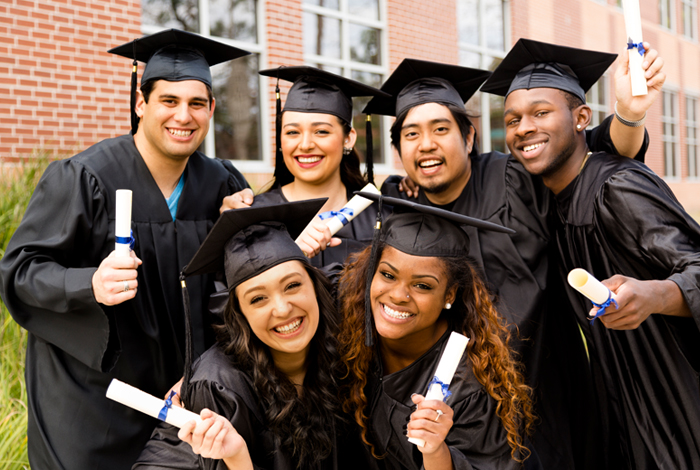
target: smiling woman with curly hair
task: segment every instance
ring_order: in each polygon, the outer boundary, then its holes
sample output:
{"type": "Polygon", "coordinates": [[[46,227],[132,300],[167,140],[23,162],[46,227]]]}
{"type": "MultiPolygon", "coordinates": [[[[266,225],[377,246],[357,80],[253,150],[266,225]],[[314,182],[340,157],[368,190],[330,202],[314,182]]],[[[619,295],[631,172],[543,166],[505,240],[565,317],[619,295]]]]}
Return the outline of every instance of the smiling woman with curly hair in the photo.
{"type": "Polygon", "coordinates": [[[523,443],[532,428],[534,419],[529,388],[524,383],[520,368],[509,347],[509,331],[493,305],[488,291],[468,256],[469,238],[459,226],[440,217],[419,213],[394,213],[384,226],[372,254],[369,248],[357,254],[343,272],[339,288],[343,318],[339,337],[341,357],[347,369],[348,383],[343,394],[345,411],[353,415],[363,438],[375,457],[383,458],[387,469],[518,468],[528,459],[528,468],[536,468],[540,464],[523,443]],[[450,387],[451,395],[445,402],[423,399],[448,338],[452,330],[471,338],[450,387]],[[406,436],[424,439],[425,446],[417,447],[407,441],[406,436]]]}

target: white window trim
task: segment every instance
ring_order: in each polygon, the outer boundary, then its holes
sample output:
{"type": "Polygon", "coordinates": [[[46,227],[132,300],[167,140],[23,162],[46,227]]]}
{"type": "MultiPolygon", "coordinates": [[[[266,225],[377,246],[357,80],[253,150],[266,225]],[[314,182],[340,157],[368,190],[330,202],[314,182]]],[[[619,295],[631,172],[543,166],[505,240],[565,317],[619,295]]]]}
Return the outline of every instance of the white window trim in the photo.
{"type": "Polygon", "coordinates": [[[698,42],[698,4],[697,0],[680,0],[680,7],[683,12],[685,5],[690,5],[692,9],[691,22],[692,34],[688,35],[685,29],[685,24],[683,24],[683,32],[681,33],[682,37],[689,41],[698,42]]]}
{"type": "MultiPolygon", "coordinates": [[[[603,112],[607,116],[610,112],[610,102],[609,93],[612,80],[611,81],[608,73],[603,74],[591,89],[595,103],[587,102],[588,105],[594,113],[598,113],[603,112]],[[594,86],[601,80],[605,80],[605,92],[602,98],[602,105],[600,102],[600,98],[598,95],[598,88],[594,86]]],[[[596,126],[601,123],[595,123],[596,126]]]]}
{"type": "MultiPolygon", "coordinates": [[[[690,166],[688,161],[688,175],[686,179],[695,182],[700,181],[700,93],[685,90],[686,109],[684,123],[686,133],[686,154],[687,150],[687,146],[694,143],[696,148],[696,166],[695,171],[697,176],[690,175],[690,166]],[[687,102],[688,100],[695,100],[695,121],[688,121],[687,102]],[[688,127],[691,127],[692,123],[695,128],[695,139],[689,139],[687,131],[688,127]]],[[[688,157],[687,153],[686,155],[686,159],[688,157]]]]}
{"type": "MultiPolygon", "coordinates": [[[[660,0],[659,6],[665,5],[667,1],[670,9],[670,11],[666,12],[670,19],[670,27],[665,26],[664,22],[660,22],[659,26],[662,30],[674,32],[676,31],[676,21],[675,8],[676,0],[665,0],[660,0]]],[[[660,8],[660,16],[663,20],[663,8],[660,8]]]]}
{"type": "Polygon", "coordinates": [[[666,175],[666,157],[662,151],[663,158],[664,172],[663,179],[667,181],[674,182],[680,181],[682,176],[680,140],[681,125],[680,118],[680,96],[679,89],[675,87],[668,87],[662,91],[662,112],[661,116],[662,130],[662,143],[665,148],[666,142],[672,142],[674,147],[674,158],[677,171],[677,175],[666,175]],[[664,113],[664,93],[669,93],[673,94],[676,114],[669,119],[664,113]],[[667,122],[675,126],[676,130],[676,136],[671,139],[667,139],[668,136],[664,133],[664,126],[667,122]]]}

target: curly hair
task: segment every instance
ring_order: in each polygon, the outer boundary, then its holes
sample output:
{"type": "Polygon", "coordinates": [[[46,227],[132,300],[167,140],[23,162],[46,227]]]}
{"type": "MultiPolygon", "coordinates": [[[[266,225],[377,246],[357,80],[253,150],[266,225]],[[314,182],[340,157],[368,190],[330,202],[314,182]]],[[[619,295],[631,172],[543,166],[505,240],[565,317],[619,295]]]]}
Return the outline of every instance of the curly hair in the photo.
{"type": "MultiPolygon", "coordinates": [[[[475,376],[487,392],[497,403],[496,411],[506,431],[512,458],[521,463],[531,454],[524,444],[524,436],[531,435],[536,415],[532,412],[531,389],[525,384],[519,363],[514,358],[509,347],[510,333],[505,323],[492,304],[488,290],[468,257],[440,258],[443,262],[449,285],[458,285],[457,300],[451,310],[443,312],[451,328],[469,337],[467,352],[475,376]]],[[[360,427],[362,440],[370,447],[373,455],[380,459],[373,442],[369,438],[368,400],[364,391],[367,384],[370,367],[374,358],[374,349],[365,345],[365,284],[370,261],[370,247],[355,255],[344,270],[340,280],[339,291],[343,316],[339,338],[339,348],[348,381],[344,389],[343,410],[352,415],[360,427]]],[[[376,337],[376,329],[372,334],[376,337]]]]}
{"type": "Polygon", "coordinates": [[[312,339],[307,361],[307,371],[303,385],[303,393],[299,394],[296,387],[289,378],[275,367],[269,348],[252,331],[246,318],[241,312],[239,303],[232,289],[224,315],[224,325],[217,327],[217,338],[232,363],[251,378],[268,426],[274,434],[277,443],[291,455],[297,463],[297,468],[313,468],[331,453],[334,443],[332,435],[328,430],[343,422],[337,394],[338,385],[336,380],[340,363],[338,358],[336,337],[338,326],[335,302],[330,293],[330,283],[320,271],[305,263],[305,267],[313,283],[320,311],[318,329],[312,339]]]}

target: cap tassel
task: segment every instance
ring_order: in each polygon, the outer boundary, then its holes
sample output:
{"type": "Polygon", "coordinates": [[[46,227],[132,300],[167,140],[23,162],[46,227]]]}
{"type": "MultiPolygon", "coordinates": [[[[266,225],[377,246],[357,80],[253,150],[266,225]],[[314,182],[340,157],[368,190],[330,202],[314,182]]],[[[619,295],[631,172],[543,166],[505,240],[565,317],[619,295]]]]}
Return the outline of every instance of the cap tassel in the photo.
{"type": "Polygon", "coordinates": [[[380,239],[382,222],[382,197],[378,198],[378,210],[376,220],[376,224],[374,229],[370,255],[370,263],[368,269],[365,291],[365,345],[369,347],[373,346],[373,318],[370,292],[373,278],[378,262],[378,248],[380,239]]]}
{"type": "Polygon", "coordinates": [[[193,353],[193,343],[191,321],[190,299],[185,280],[185,276],[182,272],[180,275],[180,279],[182,291],[182,298],[185,316],[185,337],[186,335],[184,370],[183,377],[183,381],[180,394],[183,405],[187,407],[189,403],[189,385],[192,375],[193,353]]]}
{"type": "Polygon", "coordinates": [[[278,73],[275,91],[276,95],[276,101],[275,142],[276,148],[275,169],[274,174],[275,180],[274,187],[281,187],[292,182],[294,178],[290,171],[287,168],[284,162],[281,145],[281,121],[282,117],[281,104],[281,95],[279,85],[279,75],[278,73]]]}
{"type": "Polygon", "coordinates": [[[135,46],[137,41],[135,39],[132,46],[134,59],[132,65],[131,81],[130,96],[130,107],[131,129],[132,135],[135,135],[138,129],[138,117],[135,112],[136,98],[136,93],[138,73],[138,63],[136,59],[136,48],[135,46]]]}
{"type": "Polygon", "coordinates": [[[366,120],[366,156],[365,160],[367,173],[367,178],[368,182],[374,184],[373,161],[373,145],[372,122],[371,115],[367,113],[366,120]]]}

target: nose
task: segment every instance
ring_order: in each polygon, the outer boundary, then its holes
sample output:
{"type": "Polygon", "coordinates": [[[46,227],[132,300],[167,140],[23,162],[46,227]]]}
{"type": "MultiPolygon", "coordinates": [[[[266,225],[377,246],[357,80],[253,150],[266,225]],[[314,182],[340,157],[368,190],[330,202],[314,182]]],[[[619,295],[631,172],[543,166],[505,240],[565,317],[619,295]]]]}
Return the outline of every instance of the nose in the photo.
{"type": "Polygon", "coordinates": [[[291,304],[288,299],[283,296],[278,296],[274,299],[274,303],[272,306],[272,315],[276,317],[284,318],[288,316],[291,312],[293,308],[291,304]]]}
{"type": "Polygon", "coordinates": [[[430,133],[423,133],[420,138],[419,147],[420,152],[430,152],[436,148],[436,144],[430,133]]]}
{"type": "Polygon", "coordinates": [[[313,137],[313,134],[309,132],[303,132],[301,137],[300,148],[300,149],[305,150],[312,149],[315,145],[313,137]]]}
{"type": "Polygon", "coordinates": [[[179,123],[188,123],[191,119],[190,109],[187,102],[181,102],[177,107],[175,113],[174,119],[179,123]]]}
{"type": "Polygon", "coordinates": [[[535,121],[528,116],[522,116],[519,121],[517,126],[515,132],[517,136],[522,137],[527,135],[536,131],[535,121]]]}
{"type": "Polygon", "coordinates": [[[389,299],[396,304],[400,304],[408,302],[410,298],[410,294],[407,286],[402,283],[396,283],[393,287],[389,293],[389,299]]]}

